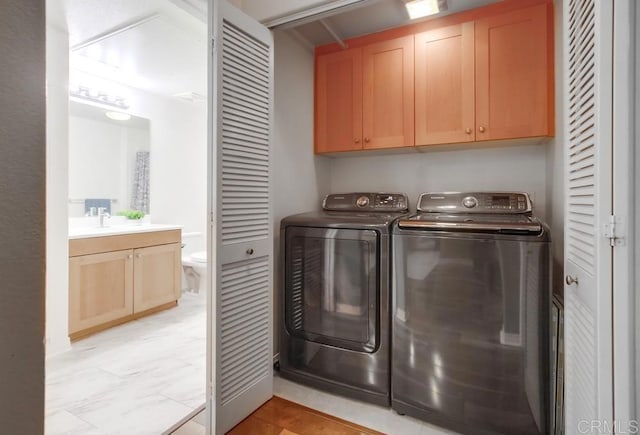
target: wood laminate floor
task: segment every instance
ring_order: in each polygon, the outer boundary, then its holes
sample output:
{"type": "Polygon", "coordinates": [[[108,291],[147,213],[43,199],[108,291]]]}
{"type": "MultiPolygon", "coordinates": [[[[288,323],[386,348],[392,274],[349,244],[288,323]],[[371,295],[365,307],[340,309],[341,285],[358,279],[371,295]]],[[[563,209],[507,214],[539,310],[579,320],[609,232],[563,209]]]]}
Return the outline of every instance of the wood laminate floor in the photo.
{"type": "MultiPolygon", "coordinates": [[[[228,435],[305,435],[310,434],[355,435],[377,435],[382,433],[301,405],[276,396],[262,406],[228,433],[228,435]]],[[[205,435],[205,429],[203,417],[204,411],[175,431],[172,435],[205,435]]]]}

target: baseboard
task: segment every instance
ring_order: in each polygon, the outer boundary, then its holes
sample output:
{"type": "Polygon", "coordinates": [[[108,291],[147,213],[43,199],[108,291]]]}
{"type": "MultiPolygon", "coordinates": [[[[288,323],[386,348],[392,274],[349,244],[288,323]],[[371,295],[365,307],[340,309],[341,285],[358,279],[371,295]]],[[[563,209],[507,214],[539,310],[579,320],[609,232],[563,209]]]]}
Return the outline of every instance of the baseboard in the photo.
{"type": "Polygon", "coordinates": [[[191,412],[186,416],[178,422],[173,425],[168,429],[160,435],[170,435],[174,432],[179,428],[185,424],[199,413],[206,408],[206,404],[203,404],[191,412]]]}
{"type": "Polygon", "coordinates": [[[45,341],[45,359],[47,360],[58,355],[71,350],[71,341],[67,335],[63,338],[56,339],[48,338],[45,341]]]}

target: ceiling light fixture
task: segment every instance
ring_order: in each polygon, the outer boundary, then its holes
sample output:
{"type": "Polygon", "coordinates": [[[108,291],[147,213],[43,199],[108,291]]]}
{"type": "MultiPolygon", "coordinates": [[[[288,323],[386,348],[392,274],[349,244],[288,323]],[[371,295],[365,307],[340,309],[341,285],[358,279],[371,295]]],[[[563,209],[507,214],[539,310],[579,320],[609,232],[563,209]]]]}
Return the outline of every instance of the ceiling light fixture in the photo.
{"type": "Polygon", "coordinates": [[[411,20],[439,13],[448,9],[447,0],[410,0],[405,2],[405,6],[411,20]]]}
{"type": "Polygon", "coordinates": [[[113,120],[120,121],[126,121],[130,119],[131,119],[131,115],[127,113],[121,112],[107,111],[106,113],[105,111],[105,116],[113,120]]]}
{"type": "Polygon", "coordinates": [[[71,86],[69,92],[70,96],[73,97],[101,104],[110,106],[121,109],[128,109],[130,106],[124,98],[120,96],[110,95],[105,92],[100,91],[83,86],[71,86]]]}

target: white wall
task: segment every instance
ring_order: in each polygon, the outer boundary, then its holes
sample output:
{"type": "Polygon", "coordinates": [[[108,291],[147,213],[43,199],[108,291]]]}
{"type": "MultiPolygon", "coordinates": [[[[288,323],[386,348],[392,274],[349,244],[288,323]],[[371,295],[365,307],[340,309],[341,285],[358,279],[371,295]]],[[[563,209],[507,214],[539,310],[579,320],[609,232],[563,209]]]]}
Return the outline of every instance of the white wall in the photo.
{"type": "Polygon", "coordinates": [[[0,254],[0,270],[2,301],[0,305],[0,430],[3,434],[42,434],[44,429],[44,324],[45,302],[44,282],[45,278],[45,146],[46,142],[45,49],[45,2],[34,0],[3,0],[0,9],[0,102],[0,201],[2,208],[0,215],[0,239],[2,243],[0,254]]]}
{"type": "Polygon", "coordinates": [[[138,110],[139,115],[151,119],[150,133],[151,151],[150,178],[150,203],[152,219],[156,223],[179,224],[184,226],[183,232],[197,232],[203,235],[190,240],[191,248],[198,251],[206,250],[207,182],[207,112],[205,103],[189,103],[178,100],[148,95],[144,100],[140,100],[132,106],[132,110],[138,110]]]}
{"type": "Polygon", "coordinates": [[[47,233],[46,240],[46,349],[47,357],[66,350],[70,347],[68,335],[68,246],[67,231],[68,209],[67,205],[68,193],[68,117],[69,111],[68,88],[68,36],[65,31],[48,24],[46,31],[47,59],[47,118],[46,201],[47,205],[46,216],[47,233]]]}
{"type": "Polygon", "coordinates": [[[536,214],[546,219],[547,215],[546,186],[546,145],[518,145],[490,148],[483,148],[481,144],[461,149],[432,151],[421,153],[394,154],[356,157],[342,157],[333,159],[330,165],[331,193],[358,191],[396,191],[408,194],[412,211],[414,210],[419,194],[428,191],[459,191],[492,190],[525,191],[532,195],[536,214]]]}
{"type": "Polygon", "coordinates": [[[272,182],[274,238],[274,251],[275,255],[274,268],[274,303],[276,310],[274,321],[274,353],[278,353],[278,297],[280,289],[280,254],[279,243],[281,219],[289,215],[318,209],[324,196],[328,190],[329,163],[327,158],[314,156],[313,151],[313,77],[314,59],[313,54],[284,32],[275,32],[275,53],[274,128],[271,154],[273,175],[272,182]]]}

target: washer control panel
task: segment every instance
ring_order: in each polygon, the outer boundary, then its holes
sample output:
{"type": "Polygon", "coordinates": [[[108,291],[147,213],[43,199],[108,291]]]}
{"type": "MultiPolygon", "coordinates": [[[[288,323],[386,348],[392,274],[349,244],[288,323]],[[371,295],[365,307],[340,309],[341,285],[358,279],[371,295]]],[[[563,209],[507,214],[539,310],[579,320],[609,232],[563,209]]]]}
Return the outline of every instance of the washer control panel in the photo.
{"type": "Polygon", "coordinates": [[[422,193],[419,199],[417,209],[422,212],[465,213],[485,213],[508,214],[527,214],[532,212],[532,204],[528,194],[523,192],[433,192],[431,193],[422,193]]]}
{"type": "Polygon", "coordinates": [[[344,194],[331,194],[326,196],[323,202],[323,209],[329,211],[358,211],[381,212],[404,212],[408,211],[408,199],[406,195],[402,193],[346,193],[344,194]]]}

